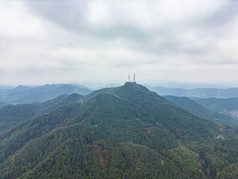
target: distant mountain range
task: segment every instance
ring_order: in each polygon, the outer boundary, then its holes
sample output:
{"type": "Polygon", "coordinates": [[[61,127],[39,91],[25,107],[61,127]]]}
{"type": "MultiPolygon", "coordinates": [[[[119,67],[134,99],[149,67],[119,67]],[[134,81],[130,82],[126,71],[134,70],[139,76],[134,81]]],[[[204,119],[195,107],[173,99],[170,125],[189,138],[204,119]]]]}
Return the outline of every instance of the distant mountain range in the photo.
{"type": "Polygon", "coordinates": [[[173,88],[155,87],[150,87],[148,88],[163,96],[168,95],[181,97],[198,98],[225,98],[238,97],[238,88],[216,89],[218,88],[201,88],[191,89],[173,88]]]}
{"type": "Polygon", "coordinates": [[[11,89],[0,89],[0,106],[2,106],[8,104],[23,104],[37,102],[43,102],[54,98],[62,94],[70,94],[75,93],[83,95],[90,93],[92,91],[87,88],[83,86],[76,85],[62,84],[51,84],[53,85],[48,85],[33,87],[23,86],[19,86],[15,88],[11,89]]]}
{"type": "Polygon", "coordinates": [[[134,83],[128,83],[119,87],[102,89],[83,96],[77,94],[60,96],[45,103],[36,103],[31,106],[18,105],[1,107],[1,115],[0,124],[5,120],[6,124],[12,121],[14,122],[0,132],[0,178],[95,178],[203,178],[238,178],[238,172],[238,129],[215,123],[197,116],[151,91],[141,85],[134,83]],[[15,122],[17,117],[20,122],[15,122]]]}
{"type": "MultiPolygon", "coordinates": [[[[59,95],[66,94],[71,94],[76,93],[82,95],[88,94],[93,91],[84,86],[67,84],[51,84],[53,85],[48,85],[32,87],[26,86],[19,86],[15,88],[7,86],[0,86],[0,107],[7,104],[23,104],[37,102],[43,102],[54,98],[59,95]]],[[[238,88],[229,88],[225,89],[207,88],[188,89],[176,88],[152,87],[148,87],[148,88],[160,95],[165,96],[167,95],[180,97],[199,98],[225,98],[238,97],[238,88]]]]}

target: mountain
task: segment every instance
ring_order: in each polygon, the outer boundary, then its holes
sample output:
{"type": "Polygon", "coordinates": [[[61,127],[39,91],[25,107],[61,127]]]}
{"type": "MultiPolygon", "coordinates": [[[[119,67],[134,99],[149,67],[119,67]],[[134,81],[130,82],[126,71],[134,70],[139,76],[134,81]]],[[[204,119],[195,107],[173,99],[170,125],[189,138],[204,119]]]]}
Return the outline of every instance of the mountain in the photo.
{"type": "Polygon", "coordinates": [[[238,98],[226,98],[222,99],[214,98],[208,98],[206,99],[194,99],[197,103],[204,107],[215,111],[221,113],[225,114],[237,119],[238,121],[238,98]]]}
{"type": "Polygon", "coordinates": [[[155,87],[149,87],[150,89],[163,96],[168,95],[181,97],[198,98],[212,98],[210,97],[219,98],[225,98],[238,97],[238,88],[216,89],[218,88],[199,88],[191,89],[173,88],[155,87]]]}
{"type": "Polygon", "coordinates": [[[64,106],[69,104],[78,103],[84,97],[82,96],[77,94],[73,94],[69,95],[64,94],[57,97],[53,99],[43,103],[22,104],[15,105],[11,105],[3,106],[0,110],[0,132],[7,130],[15,126],[25,120],[41,115],[48,113],[52,111],[53,111],[59,107],[64,106]]]}
{"type": "Polygon", "coordinates": [[[63,105],[46,114],[31,118],[8,130],[0,133],[0,168],[1,178],[124,178],[233,178],[238,177],[237,167],[238,163],[238,130],[228,127],[215,124],[210,121],[200,118],[171,103],[162,97],[142,86],[135,83],[127,83],[123,86],[96,91],[84,97],[79,102],[63,105]]]}
{"type": "Polygon", "coordinates": [[[6,90],[13,89],[15,87],[7,86],[0,85],[0,90],[6,90]]]}
{"type": "Polygon", "coordinates": [[[19,86],[13,89],[3,91],[5,92],[0,94],[0,101],[1,103],[14,104],[21,104],[37,102],[43,102],[54,98],[62,94],[70,94],[77,93],[83,95],[90,93],[91,91],[85,87],[77,85],[59,84],[51,84],[53,85],[48,85],[33,87],[23,86],[19,86]]]}
{"type": "Polygon", "coordinates": [[[0,102],[0,108],[3,106],[8,105],[6,103],[2,102],[0,102]]]}
{"type": "Polygon", "coordinates": [[[238,127],[238,120],[237,120],[226,115],[221,114],[217,112],[210,110],[201,106],[193,100],[186,97],[165,96],[164,96],[162,97],[166,98],[169,101],[190,112],[197,116],[198,116],[205,119],[210,120],[214,122],[219,124],[223,124],[230,125],[230,126],[237,125],[238,127]]]}

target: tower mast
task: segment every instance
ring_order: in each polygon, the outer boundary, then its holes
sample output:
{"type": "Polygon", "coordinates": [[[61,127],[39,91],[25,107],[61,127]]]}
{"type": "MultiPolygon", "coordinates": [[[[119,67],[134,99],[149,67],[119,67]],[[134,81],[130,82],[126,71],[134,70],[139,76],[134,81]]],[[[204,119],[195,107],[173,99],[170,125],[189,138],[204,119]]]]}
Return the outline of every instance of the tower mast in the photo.
{"type": "Polygon", "coordinates": [[[130,71],[128,74],[128,82],[130,82],[130,71]]]}
{"type": "Polygon", "coordinates": [[[132,81],[136,82],[135,79],[135,72],[134,74],[134,80],[132,81]]]}

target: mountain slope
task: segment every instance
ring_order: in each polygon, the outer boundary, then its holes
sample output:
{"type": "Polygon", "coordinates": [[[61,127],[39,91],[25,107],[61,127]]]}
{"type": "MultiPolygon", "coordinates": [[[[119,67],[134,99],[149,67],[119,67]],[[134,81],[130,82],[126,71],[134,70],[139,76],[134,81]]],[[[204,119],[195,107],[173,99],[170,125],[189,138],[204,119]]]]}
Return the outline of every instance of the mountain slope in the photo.
{"type": "Polygon", "coordinates": [[[66,95],[61,95],[51,100],[41,103],[24,104],[12,105],[3,106],[0,110],[0,132],[11,128],[24,121],[33,117],[35,117],[53,111],[59,107],[64,106],[66,105],[80,102],[83,96],[76,94],[67,95],[65,94],[66,95]]]}
{"type": "Polygon", "coordinates": [[[230,125],[238,125],[238,120],[236,120],[232,118],[222,114],[216,112],[205,108],[201,106],[194,101],[186,97],[165,96],[164,96],[162,97],[166,98],[169,101],[190,112],[197,116],[198,116],[205,119],[210,120],[216,123],[230,125]]]}
{"type": "Polygon", "coordinates": [[[236,165],[238,161],[236,144],[238,139],[228,138],[230,128],[221,127],[209,121],[199,118],[169,102],[165,99],[150,91],[144,87],[135,83],[126,83],[125,85],[94,95],[83,102],[59,107],[54,111],[47,114],[30,119],[10,130],[0,133],[0,172],[2,178],[113,178],[198,178],[207,177],[214,178],[221,170],[223,176],[238,176],[231,171],[236,165]],[[220,132],[224,132],[226,140],[215,139],[220,132]],[[223,161],[229,161],[225,164],[223,161]],[[226,170],[222,170],[226,166],[226,170]]]}
{"type": "MultiPolygon", "coordinates": [[[[62,150],[62,148],[72,149],[74,152],[79,151],[83,148],[87,149],[86,156],[93,156],[97,159],[90,158],[82,161],[87,166],[91,168],[87,174],[86,168],[81,166],[82,172],[78,174],[87,175],[95,175],[94,172],[104,169],[106,173],[115,175],[112,169],[117,169],[116,174],[121,177],[125,175],[125,168],[129,168],[128,175],[135,176],[141,176],[136,174],[136,168],[141,166],[144,163],[137,164],[139,161],[148,163],[153,161],[160,164],[162,159],[169,162],[165,164],[166,168],[160,172],[165,176],[171,166],[173,166],[174,174],[182,175],[178,168],[167,159],[163,157],[157,152],[143,145],[149,142],[150,137],[155,140],[157,145],[150,143],[151,147],[158,149],[169,149],[176,146],[175,138],[165,129],[162,130],[158,127],[153,128],[153,125],[147,121],[146,116],[141,108],[123,99],[121,99],[111,94],[100,94],[86,103],[82,106],[77,106],[73,105],[61,108],[54,112],[45,116],[39,117],[32,120],[15,128],[13,133],[9,132],[5,134],[4,138],[9,135],[10,136],[4,151],[0,151],[5,154],[5,158],[14,152],[15,160],[13,164],[11,160],[3,161],[3,166],[13,165],[18,168],[18,162],[23,163],[27,171],[31,170],[23,175],[22,178],[40,175],[40,170],[44,177],[52,177],[52,173],[47,172],[49,168],[58,174],[61,164],[54,163],[63,156],[64,160],[71,155],[66,151],[62,150]],[[146,154],[149,150],[155,154],[153,160],[146,162],[147,158],[144,156],[139,157],[134,155],[146,154]],[[160,137],[168,135],[169,142],[165,139],[161,140],[160,137]],[[110,169],[107,159],[110,153],[110,169]],[[15,136],[14,133],[21,133],[22,135],[15,136]],[[32,163],[25,160],[31,158],[32,163]],[[71,119],[66,126],[67,119],[71,119]],[[50,155],[52,151],[55,157],[50,155]],[[51,130],[58,128],[55,132],[51,130]],[[37,164],[41,161],[41,165],[37,164]],[[53,160],[53,163],[48,163],[53,160]]],[[[15,176],[20,168],[10,171],[6,167],[1,173],[7,173],[5,176],[6,178],[15,176]]],[[[78,157],[86,153],[74,154],[78,157]]],[[[5,139],[1,144],[7,143],[5,139]]],[[[145,166],[144,171],[149,169],[145,166]]],[[[160,168],[159,164],[156,168],[160,168]]]]}
{"type": "Polygon", "coordinates": [[[237,122],[238,120],[238,98],[226,98],[222,99],[218,98],[209,98],[205,99],[194,99],[197,103],[204,107],[215,111],[221,113],[228,115],[236,119],[237,122]]]}
{"type": "Polygon", "coordinates": [[[185,134],[187,138],[188,135],[196,137],[201,136],[205,134],[206,138],[210,131],[211,126],[216,127],[208,121],[203,120],[191,114],[186,111],[179,108],[166,100],[155,93],[150,91],[143,86],[135,83],[126,83],[125,85],[119,88],[115,88],[113,93],[123,98],[129,99],[136,104],[141,106],[144,109],[150,111],[150,115],[164,125],[172,130],[177,131],[180,135],[185,134]],[[200,131],[206,131],[206,133],[200,131]]]}

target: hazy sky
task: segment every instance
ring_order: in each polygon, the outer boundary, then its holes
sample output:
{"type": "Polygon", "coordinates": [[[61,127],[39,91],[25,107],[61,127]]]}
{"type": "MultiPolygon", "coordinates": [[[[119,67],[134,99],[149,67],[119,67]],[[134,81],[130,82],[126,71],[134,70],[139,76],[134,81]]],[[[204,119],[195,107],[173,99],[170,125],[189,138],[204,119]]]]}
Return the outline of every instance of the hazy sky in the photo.
{"type": "Polygon", "coordinates": [[[177,82],[206,83],[238,83],[238,0],[159,0],[155,1],[125,0],[106,0],[102,1],[90,0],[78,1],[64,0],[0,0],[0,85],[15,84],[73,83],[92,82],[105,82],[112,83],[126,81],[128,72],[136,72],[137,80],[144,83],[173,81],[177,82]]]}

